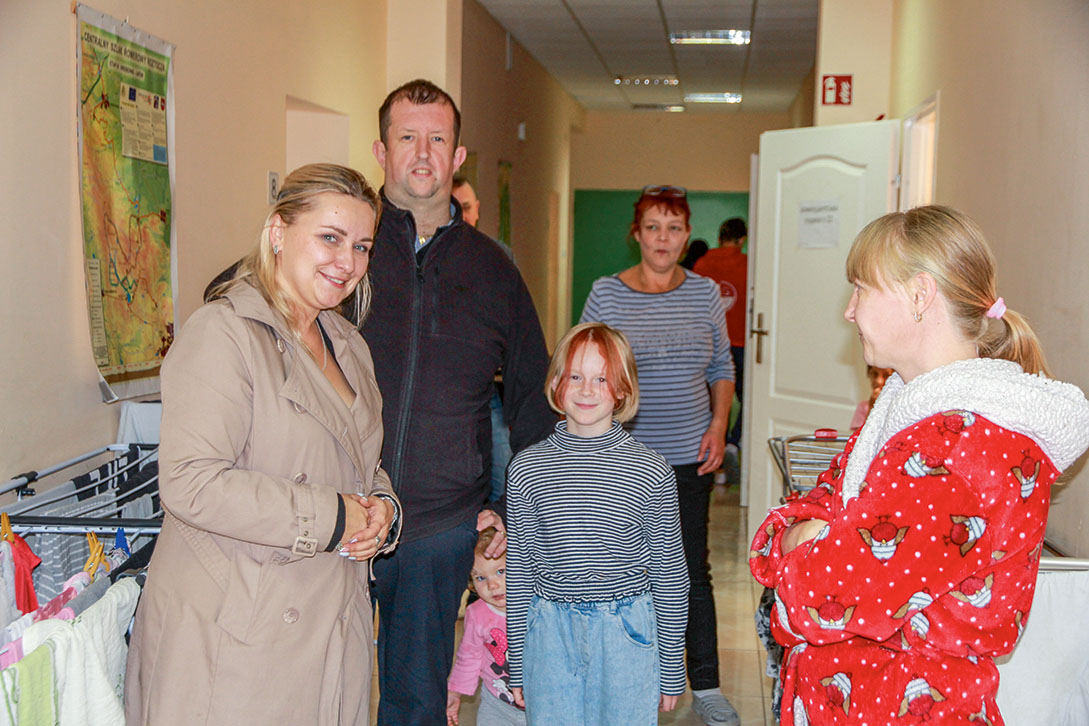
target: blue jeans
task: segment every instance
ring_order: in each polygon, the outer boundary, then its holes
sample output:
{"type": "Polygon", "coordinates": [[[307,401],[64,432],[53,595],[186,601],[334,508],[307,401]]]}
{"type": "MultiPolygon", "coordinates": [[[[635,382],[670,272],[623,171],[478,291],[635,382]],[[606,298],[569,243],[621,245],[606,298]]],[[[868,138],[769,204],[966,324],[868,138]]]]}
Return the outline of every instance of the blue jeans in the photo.
{"type": "Polygon", "coordinates": [[[381,726],[432,726],[446,723],[447,680],[454,654],[455,625],[462,596],[467,586],[477,535],[474,518],[451,529],[419,540],[400,543],[391,555],[376,558],[373,564],[375,583],[373,590],[379,604],[378,655],[380,697],[377,722],[381,726]]]}
{"type": "Polygon", "coordinates": [[[650,593],[612,601],[581,603],[567,603],[534,597],[528,611],[525,643],[523,684],[529,726],[556,726],[560,725],[601,726],[620,724],[627,726],[649,726],[657,724],[660,682],[655,614],[650,593]]]}

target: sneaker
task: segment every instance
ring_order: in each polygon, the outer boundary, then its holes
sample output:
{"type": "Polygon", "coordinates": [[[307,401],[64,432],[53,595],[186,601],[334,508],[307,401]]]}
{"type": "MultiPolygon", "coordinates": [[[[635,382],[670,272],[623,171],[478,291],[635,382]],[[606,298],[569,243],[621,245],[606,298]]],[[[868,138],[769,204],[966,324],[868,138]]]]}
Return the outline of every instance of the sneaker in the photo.
{"type": "Polygon", "coordinates": [[[693,694],[692,708],[701,718],[707,726],[740,726],[740,717],[724,695],[715,693],[702,697],[693,694]]]}

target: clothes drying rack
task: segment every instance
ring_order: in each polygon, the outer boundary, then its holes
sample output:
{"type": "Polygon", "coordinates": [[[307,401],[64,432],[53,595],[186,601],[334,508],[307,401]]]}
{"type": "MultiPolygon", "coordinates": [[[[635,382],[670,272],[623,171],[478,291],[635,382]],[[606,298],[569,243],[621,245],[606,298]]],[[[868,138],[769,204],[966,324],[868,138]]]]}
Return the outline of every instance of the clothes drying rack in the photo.
{"type": "Polygon", "coordinates": [[[13,529],[21,534],[58,534],[115,533],[120,527],[129,537],[159,533],[162,522],[162,508],[158,501],[158,476],[157,471],[129,488],[124,486],[134,475],[157,459],[158,444],[133,443],[104,446],[46,468],[23,473],[0,485],[0,495],[14,491],[18,497],[16,503],[1,508],[8,513],[13,529]],[[110,457],[93,472],[78,475],[40,494],[33,485],[45,477],[64,472],[99,457],[110,457]],[[48,513],[52,506],[68,501],[75,501],[94,495],[111,493],[115,495],[108,501],[91,504],[77,516],[58,516],[48,513]],[[124,516],[125,508],[147,493],[152,495],[153,509],[151,517],[132,518],[124,516]]]}
{"type": "Polygon", "coordinates": [[[849,437],[839,435],[837,430],[829,428],[821,428],[810,434],[772,437],[767,440],[774,460],[781,472],[784,498],[793,493],[806,493],[815,486],[817,477],[828,468],[833,458],[843,450],[849,437]]]}

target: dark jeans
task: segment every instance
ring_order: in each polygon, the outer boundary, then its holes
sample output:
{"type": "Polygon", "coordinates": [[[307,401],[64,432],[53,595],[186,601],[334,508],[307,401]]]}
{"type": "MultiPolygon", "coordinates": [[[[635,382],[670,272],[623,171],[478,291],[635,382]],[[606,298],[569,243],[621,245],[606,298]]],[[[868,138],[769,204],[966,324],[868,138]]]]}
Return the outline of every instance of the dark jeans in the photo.
{"type": "Polygon", "coordinates": [[[731,356],[733,360],[735,369],[735,392],[738,402],[738,407],[736,424],[729,431],[727,437],[727,443],[731,443],[739,447],[740,445],[742,430],[742,415],[744,363],[744,354],[745,348],[742,346],[731,346],[731,356]]]}
{"type": "Polygon", "coordinates": [[[676,475],[683,546],[690,581],[688,619],[686,634],[686,657],[688,674],[692,691],[719,687],[717,635],[717,622],[708,555],[708,526],[710,497],[713,481],[713,474],[697,475],[699,464],[673,466],[676,475]]]}
{"type": "Polygon", "coordinates": [[[373,589],[379,605],[378,652],[380,698],[377,723],[381,726],[433,726],[446,723],[447,680],[454,655],[455,625],[461,598],[467,586],[477,536],[474,518],[454,528],[423,539],[400,544],[392,555],[375,559],[373,569],[376,582],[373,589]]]}

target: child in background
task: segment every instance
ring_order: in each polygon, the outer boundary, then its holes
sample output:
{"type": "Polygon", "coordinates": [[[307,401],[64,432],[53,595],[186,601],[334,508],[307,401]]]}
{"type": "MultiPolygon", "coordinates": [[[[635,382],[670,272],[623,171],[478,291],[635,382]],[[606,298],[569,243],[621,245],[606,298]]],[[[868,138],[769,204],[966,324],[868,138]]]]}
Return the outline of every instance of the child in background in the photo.
{"type": "Polygon", "coordinates": [[[474,551],[474,563],[470,578],[470,589],[480,597],[466,608],[463,635],[448,683],[447,726],[458,726],[461,696],[475,694],[479,680],[483,682],[476,720],[477,726],[524,726],[526,722],[524,710],[515,704],[509,685],[510,677],[507,658],[505,557],[487,558],[483,555],[497,533],[493,526],[480,532],[474,551]]]}
{"type": "Polygon", "coordinates": [[[862,427],[872,407],[889,377],[894,371],[890,368],[883,368],[867,365],[867,373],[871,386],[871,394],[868,400],[859,403],[853,415],[850,426],[852,432],[862,427]]]}
{"type": "Polygon", "coordinates": [[[599,322],[576,325],[559,343],[549,368],[546,390],[552,408],[566,415],[548,439],[517,454],[508,469],[508,630],[511,683],[515,702],[526,706],[529,725],[555,726],[560,724],[646,726],[657,723],[657,710],[671,711],[686,687],[683,657],[689,583],[682,547],[675,475],[663,457],[632,438],[619,424],[634,416],[639,402],[634,353],[623,334],[599,322]]]}

